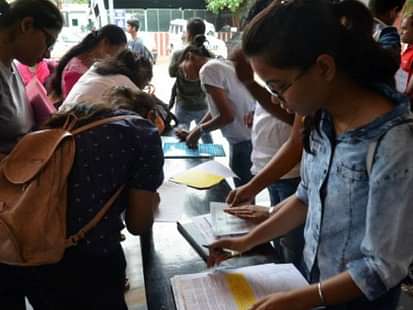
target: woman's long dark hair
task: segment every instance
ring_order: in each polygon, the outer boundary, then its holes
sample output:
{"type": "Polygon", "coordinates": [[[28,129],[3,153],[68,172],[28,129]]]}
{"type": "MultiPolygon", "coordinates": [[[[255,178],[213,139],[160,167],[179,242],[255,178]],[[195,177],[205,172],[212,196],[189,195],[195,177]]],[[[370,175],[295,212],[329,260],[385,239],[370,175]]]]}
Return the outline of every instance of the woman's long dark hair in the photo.
{"type": "Polygon", "coordinates": [[[88,52],[94,49],[102,40],[106,39],[109,44],[115,46],[125,45],[127,43],[127,39],[124,31],[118,26],[109,24],[103,27],[97,31],[93,31],[88,34],[82,41],[73,47],[60,59],[59,64],[56,69],[53,77],[51,81],[51,87],[54,92],[54,96],[60,97],[62,94],[62,74],[64,69],[71,59],[78,56],[88,52]]]}
{"type": "Polygon", "coordinates": [[[17,0],[9,4],[4,0],[0,0],[0,29],[9,27],[26,17],[33,17],[33,26],[36,28],[43,28],[52,29],[60,31],[64,24],[63,18],[58,8],[51,1],[45,0],[17,0]]]}
{"type": "Polygon", "coordinates": [[[75,128],[76,128],[86,125],[91,122],[111,116],[116,112],[120,110],[127,110],[135,113],[145,118],[147,118],[149,111],[156,110],[156,103],[154,97],[142,91],[134,91],[127,88],[119,87],[111,90],[111,92],[105,101],[101,102],[85,102],[74,105],[70,110],[63,112],[59,112],[53,115],[43,126],[43,128],[59,128],[63,127],[68,117],[71,116],[78,118],[75,128]]]}
{"type": "MultiPolygon", "coordinates": [[[[314,64],[318,56],[322,54],[329,54],[334,58],[338,69],[362,87],[371,89],[373,84],[384,83],[395,87],[394,75],[399,66],[390,52],[380,47],[374,40],[371,33],[373,20],[371,15],[363,4],[354,0],[339,1],[317,0],[276,0],[250,22],[246,28],[243,37],[243,50],[247,56],[261,56],[269,66],[283,69],[294,68],[302,70],[314,64]]],[[[311,152],[309,144],[309,133],[319,125],[321,113],[316,111],[315,115],[306,117],[304,128],[304,147],[307,152],[311,152]]]]}
{"type": "Polygon", "coordinates": [[[112,75],[119,74],[127,76],[131,81],[141,89],[142,89],[149,83],[153,76],[152,65],[151,61],[146,58],[136,54],[136,53],[128,49],[125,49],[117,55],[97,63],[95,71],[101,75],[112,75]]]}

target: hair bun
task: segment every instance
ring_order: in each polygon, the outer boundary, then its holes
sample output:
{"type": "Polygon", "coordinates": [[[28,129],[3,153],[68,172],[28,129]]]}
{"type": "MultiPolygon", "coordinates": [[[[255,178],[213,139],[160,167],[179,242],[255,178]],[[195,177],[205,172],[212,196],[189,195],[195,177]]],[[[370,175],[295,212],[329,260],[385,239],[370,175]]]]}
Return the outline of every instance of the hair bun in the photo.
{"type": "Polygon", "coordinates": [[[203,46],[206,41],[207,41],[206,36],[202,34],[199,34],[195,36],[194,37],[192,40],[191,44],[196,46],[199,47],[203,46]]]}

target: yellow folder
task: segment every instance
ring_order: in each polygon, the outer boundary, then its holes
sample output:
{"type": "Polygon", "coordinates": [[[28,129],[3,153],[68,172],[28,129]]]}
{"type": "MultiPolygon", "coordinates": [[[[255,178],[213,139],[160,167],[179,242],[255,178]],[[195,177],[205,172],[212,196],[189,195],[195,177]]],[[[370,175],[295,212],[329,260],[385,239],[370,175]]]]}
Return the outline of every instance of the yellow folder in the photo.
{"type": "Polygon", "coordinates": [[[195,170],[189,170],[171,178],[170,180],[176,183],[185,184],[185,185],[199,189],[207,189],[221,182],[224,178],[224,177],[209,173],[205,171],[195,170]]]}

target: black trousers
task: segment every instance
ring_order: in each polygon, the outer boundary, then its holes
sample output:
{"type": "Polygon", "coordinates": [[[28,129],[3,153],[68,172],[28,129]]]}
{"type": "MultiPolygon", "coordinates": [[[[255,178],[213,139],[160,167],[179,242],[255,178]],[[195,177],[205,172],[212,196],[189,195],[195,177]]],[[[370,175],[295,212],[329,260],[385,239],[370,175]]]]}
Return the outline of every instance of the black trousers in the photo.
{"type": "Polygon", "coordinates": [[[56,264],[38,267],[19,267],[0,264],[0,309],[15,310],[25,309],[24,296],[26,296],[35,310],[103,309],[118,310],[128,310],[124,298],[124,285],[126,261],[120,244],[117,249],[105,256],[94,255],[83,252],[76,248],[67,249],[63,260],[56,264]]]}

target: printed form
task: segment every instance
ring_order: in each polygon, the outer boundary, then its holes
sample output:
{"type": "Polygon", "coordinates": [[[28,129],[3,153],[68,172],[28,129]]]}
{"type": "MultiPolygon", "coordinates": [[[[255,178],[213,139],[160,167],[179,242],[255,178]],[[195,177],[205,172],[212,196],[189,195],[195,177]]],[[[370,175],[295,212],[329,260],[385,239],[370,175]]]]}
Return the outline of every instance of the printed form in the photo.
{"type": "Polygon", "coordinates": [[[296,268],[291,264],[264,264],[228,270],[220,270],[213,272],[208,272],[195,274],[174,276],[171,281],[176,304],[178,310],[246,310],[253,304],[261,298],[272,293],[291,290],[292,289],[306,287],[308,283],[296,268]]]}

